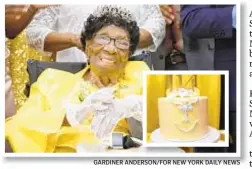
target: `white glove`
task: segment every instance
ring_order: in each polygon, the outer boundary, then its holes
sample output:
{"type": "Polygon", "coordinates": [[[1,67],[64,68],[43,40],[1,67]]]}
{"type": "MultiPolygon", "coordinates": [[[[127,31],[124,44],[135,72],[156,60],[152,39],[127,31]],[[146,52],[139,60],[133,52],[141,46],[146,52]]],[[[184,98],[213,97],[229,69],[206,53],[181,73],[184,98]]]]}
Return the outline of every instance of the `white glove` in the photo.
{"type": "Polygon", "coordinates": [[[120,120],[123,116],[124,115],[117,111],[116,104],[116,100],[113,94],[115,89],[111,88],[103,88],[97,92],[87,97],[84,102],[87,104],[92,104],[95,110],[93,119],[91,123],[91,129],[95,134],[97,138],[102,139],[108,138],[113,130],[113,129],[119,119],[120,120]]]}
{"type": "Polygon", "coordinates": [[[83,104],[88,105],[92,105],[94,109],[101,110],[102,110],[106,109],[108,105],[109,105],[113,102],[115,97],[114,98],[113,92],[114,94],[114,89],[112,88],[103,88],[99,90],[98,91],[93,93],[86,97],[83,103],[83,104]]]}
{"type": "Polygon", "coordinates": [[[91,129],[95,134],[98,138],[102,139],[106,137],[109,137],[111,133],[112,133],[115,126],[117,125],[118,121],[124,118],[128,118],[132,117],[139,121],[142,121],[142,96],[133,95],[122,99],[117,99],[105,100],[107,101],[105,105],[107,106],[107,108],[102,110],[100,110],[96,109],[96,112],[94,117],[91,123],[91,129]]]}
{"type": "Polygon", "coordinates": [[[120,100],[121,103],[120,104],[121,106],[120,107],[125,110],[123,110],[124,112],[124,116],[127,118],[133,117],[135,119],[139,121],[142,121],[142,96],[138,95],[130,95],[120,100]]]}
{"type": "Polygon", "coordinates": [[[80,125],[83,120],[87,118],[90,114],[90,113],[94,111],[93,107],[89,105],[81,104],[72,104],[68,102],[67,104],[66,101],[63,105],[64,108],[66,112],[66,118],[68,122],[71,126],[75,126],[80,125]]]}
{"type": "Polygon", "coordinates": [[[102,104],[105,103],[110,102],[112,98],[111,94],[113,93],[113,89],[109,88],[104,88],[90,95],[80,104],[74,104],[70,103],[70,99],[72,95],[71,95],[66,99],[62,102],[62,105],[66,111],[66,117],[68,121],[71,126],[75,126],[80,125],[83,120],[87,118],[91,113],[95,113],[97,110],[101,111],[107,109],[107,106],[102,104]]]}
{"type": "Polygon", "coordinates": [[[93,113],[93,119],[91,123],[91,129],[94,133],[96,137],[102,140],[107,140],[110,138],[110,134],[112,133],[114,128],[120,119],[124,118],[128,118],[132,117],[137,120],[142,121],[142,96],[132,95],[126,97],[122,99],[115,99],[114,94],[113,96],[114,90],[113,88],[103,88],[91,94],[80,104],[71,104],[68,102],[64,102],[63,106],[65,107],[66,111],[66,116],[71,126],[79,125],[91,113],[93,113]]]}

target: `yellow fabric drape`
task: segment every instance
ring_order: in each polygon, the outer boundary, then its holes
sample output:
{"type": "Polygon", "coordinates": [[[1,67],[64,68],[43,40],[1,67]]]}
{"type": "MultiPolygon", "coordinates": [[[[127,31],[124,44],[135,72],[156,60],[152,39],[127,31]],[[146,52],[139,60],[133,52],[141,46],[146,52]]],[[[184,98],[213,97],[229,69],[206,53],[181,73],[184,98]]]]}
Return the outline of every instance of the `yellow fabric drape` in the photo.
{"type": "MultiPolygon", "coordinates": [[[[52,69],[48,69],[43,72],[36,83],[33,84],[31,90],[29,99],[24,104],[18,111],[16,115],[6,120],[5,127],[5,138],[9,141],[14,152],[70,152],[74,152],[77,143],[83,142],[89,144],[96,144],[100,141],[96,139],[94,135],[89,129],[89,118],[80,127],[72,127],[64,125],[65,111],[62,106],[62,100],[74,91],[74,97],[80,97],[75,92],[79,87],[78,83],[83,81],[82,76],[89,68],[89,66],[82,71],[76,74],[72,74],[67,72],[52,69]]],[[[136,61],[127,63],[125,70],[125,78],[118,83],[119,87],[121,84],[124,88],[119,89],[119,94],[122,98],[129,94],[141,94],[142,90],[142,71],[149,70],[147,66],[144,62],[139,62],[136,61]]],[[[128,128],[124,118],[123,120],[119,121],[114,130],[117,132],[128,133],[128,128]]]]}
{"type": "MultiPolygon", "coordinates": [[[[213,127],[218,129],[219,128],[220,118],[220,83],[220,75],[197,75],[197,87],[200,91],[200,95],[203,96],[207,96],[208,98],[208,115],[209,125],[213,127]]],[[[166,95],[166,87],[168,82],[168,78],[167,75],[153,75],[153,74],[147,76],[147,128],[147,132],[150,133],[156,129],[159,128],[158,113],[158,109],[157,104],[158,98],[163,97],[166,95]]],[[[178,87],[179,82],[177,78],[173,77],[173,81],[174,87],[178,87]]],[[[183,80],[183,84],[189,79],[190,75],[182,75],[183,80]]]]}
{"type": "Polygon", "coordinates": [[[154,75],[147,75],[147,90],[146,95],[147,95],[146,99],[147,105],[147,132],[150,133],[156,129],[159,128],[158,106],[158,98],[161,97],[165,97],[167,78],[166,80],[166,75],[156,75],[152,74],[154,75]]]}
{"type": "Polygon", "coordinates": [[[27,98],[24,93],[25,87],[29,79],[28,78],[28,74],[26,70],[27,68],[27,63],[28,59],[31,59],[45,61],[51,61],[51,57],[45,56],[44,56],[32,48],[28,45],[26,37],[25,32],[23,32],[13,40],[8,40],[8,47],[10,50],[10,55],[9,59],[10,67],[10,72],[12,79],[12,85],[15,102],[17,109],[20,108],[27,98]]]}

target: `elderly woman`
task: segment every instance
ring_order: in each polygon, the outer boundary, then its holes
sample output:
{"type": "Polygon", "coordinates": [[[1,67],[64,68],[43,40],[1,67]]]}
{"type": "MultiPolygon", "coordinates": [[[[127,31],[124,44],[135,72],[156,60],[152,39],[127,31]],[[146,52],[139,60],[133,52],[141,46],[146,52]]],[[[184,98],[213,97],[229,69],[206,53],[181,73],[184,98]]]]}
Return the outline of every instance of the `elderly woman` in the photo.
{"type": "Polygon", "coordinates": [[[111,134],[112,130],[115,132],[120,132],[126,135],[131,133],[129,133],[125,117],[134,116],[134,112],[141,112],[141,106],[142,75],[142,71],[149,69],[144,62],[137,61],[131,62],[127,60],[135,51],[139,41],[139,28],[132,14],[126,9],[113,6],[100,6],[94,13],[90,15],[85,23],[84,30],[81,35],[81,41],[88,57],[88,66],[77,74],[73,74],[58,70],[48,69],[42,73],[37,82],[31,87],[30,96],[26,103],[20,108],[16,115],[6,120],[6,138],[10,143],[15,152],[75,152],[77,143],[84,142],[90,144],[98,144],[111,134]],[[128,104],[131,99],[135,99],[134,104],[128,104]]]}

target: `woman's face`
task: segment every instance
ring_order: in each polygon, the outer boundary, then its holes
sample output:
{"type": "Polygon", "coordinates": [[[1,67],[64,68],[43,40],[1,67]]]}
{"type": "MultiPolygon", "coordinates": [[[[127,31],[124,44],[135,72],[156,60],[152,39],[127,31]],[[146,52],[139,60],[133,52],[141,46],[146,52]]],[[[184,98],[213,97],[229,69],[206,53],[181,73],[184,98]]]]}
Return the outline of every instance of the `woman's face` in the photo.
{"type": "Polygon", "coordinates": [[[102,28],[96,33],[92,39],[87,41],[86,46],[86,51],[87,55],[89,58],[90,64],[92,71],[96,72],[100,74],[116,74],[121,71],[119,70],[123,70],[127,62],[129,57],[130,51],[129,49],[130,45],[129,35],[127,31],[119,27],[113,25],[109,25],[102,28]]]}

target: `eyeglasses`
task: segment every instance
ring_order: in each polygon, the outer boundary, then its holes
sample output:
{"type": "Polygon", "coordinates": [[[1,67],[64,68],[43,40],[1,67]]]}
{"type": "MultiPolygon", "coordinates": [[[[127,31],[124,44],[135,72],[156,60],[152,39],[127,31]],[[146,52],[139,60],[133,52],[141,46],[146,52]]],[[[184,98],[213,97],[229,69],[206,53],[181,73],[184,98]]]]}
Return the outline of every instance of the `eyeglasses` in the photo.
{"type": "Polygon", "coordinates": [[[120,49],[125,50],[129,49],[130,45],[129,41],[124,39],[115,39],[109,37],[105,35],[96,35],[94,38],[94,42],[101,45],[106,45],[110,43],[112,39],[113,40],[114,40],[114,43],[116,47],[120,49]]]}

